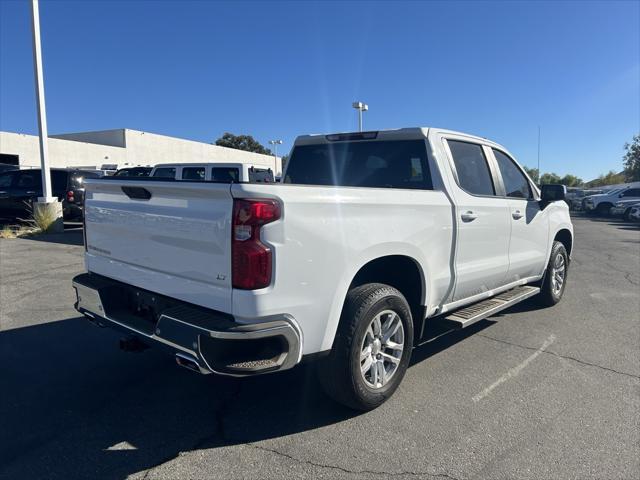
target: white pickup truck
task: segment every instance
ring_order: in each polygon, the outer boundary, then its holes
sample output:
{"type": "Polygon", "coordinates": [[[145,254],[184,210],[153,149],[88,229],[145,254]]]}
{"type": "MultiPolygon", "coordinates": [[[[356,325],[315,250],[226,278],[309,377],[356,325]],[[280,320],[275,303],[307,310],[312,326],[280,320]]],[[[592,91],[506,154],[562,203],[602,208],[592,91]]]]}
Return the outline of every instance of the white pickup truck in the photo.
{"type": "Polygon", "coordinates": [[[289,369],[304,360],[315,360],[320,381],[332,398],[361,411],[375,408],[392,395],[404,376],[412,350],[434,317],[461,329],[536,294],[543,305],[557,304],[564,292],[574,236],[562,185],[545,185],[540,192],[504,147],[482,138],[434,128],[409,128],[388,131],[302,136],[296,140],[281,184],[173,182],[151,178],[86,180],[85,205],[85,252],[87,273],[75,277],[76,308],[96,324],[120,329],[145,343],[167,346],[180,365],[202,373],[244,376],[289,369]]]}

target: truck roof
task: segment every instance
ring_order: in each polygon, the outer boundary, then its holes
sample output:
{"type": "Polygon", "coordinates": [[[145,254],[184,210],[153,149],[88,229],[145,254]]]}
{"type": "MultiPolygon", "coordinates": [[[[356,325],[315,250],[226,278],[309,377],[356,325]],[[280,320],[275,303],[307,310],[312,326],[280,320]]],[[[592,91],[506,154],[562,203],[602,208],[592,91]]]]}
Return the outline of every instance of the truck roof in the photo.
{"type": "Polygon", "coordinates": [[[429,130],[435,130],[441,133],[459,135],[480,141],[498,145],[494,142],[490,141],[486,138],[462,132],[432,127],[410,127],[406,128],[390,129],[373,131],[353,132],[343,132],[324,134],[314,134],[298,136],[293,145],[309,145],[327,143],[336,141],[381,140],[406,140],[424,138],[427,136],[429,130]]]}

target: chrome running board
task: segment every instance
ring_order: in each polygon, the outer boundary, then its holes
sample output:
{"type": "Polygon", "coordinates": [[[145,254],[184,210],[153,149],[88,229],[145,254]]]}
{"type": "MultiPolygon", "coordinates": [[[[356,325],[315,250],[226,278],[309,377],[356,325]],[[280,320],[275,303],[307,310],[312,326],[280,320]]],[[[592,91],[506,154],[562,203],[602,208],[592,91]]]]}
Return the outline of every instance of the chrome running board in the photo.
{"type": "Polygon", "coordinates": [[[535,295],[540,292],[540,288],[526,285],[514,288],[498,295],[463,308],[452,313],[444,319],[453,323],[456,328],[464,328],[495,314],[535,295]]]}

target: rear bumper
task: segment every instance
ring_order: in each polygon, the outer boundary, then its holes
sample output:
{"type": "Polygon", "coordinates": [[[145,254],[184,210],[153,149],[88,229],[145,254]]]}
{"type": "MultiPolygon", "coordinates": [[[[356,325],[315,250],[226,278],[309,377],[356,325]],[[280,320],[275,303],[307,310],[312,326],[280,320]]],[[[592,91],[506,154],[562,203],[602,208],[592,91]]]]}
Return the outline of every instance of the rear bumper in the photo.
{"type": "Polygon", "coordinates": [[[135,335],[147,344],[161,344],[174,352],[179,365],[194,367],[201,373],[214,373],[233,376],[247,376],[289,369],[301,360],[301,334],[295,320],[286,315],[261,319],[260,323],[244,324],[236,323],[232,316],[159,295],[95,274],[81,274],[72,279],[77,296],[76,309],[96,324],[111,327],[135,335]]]}

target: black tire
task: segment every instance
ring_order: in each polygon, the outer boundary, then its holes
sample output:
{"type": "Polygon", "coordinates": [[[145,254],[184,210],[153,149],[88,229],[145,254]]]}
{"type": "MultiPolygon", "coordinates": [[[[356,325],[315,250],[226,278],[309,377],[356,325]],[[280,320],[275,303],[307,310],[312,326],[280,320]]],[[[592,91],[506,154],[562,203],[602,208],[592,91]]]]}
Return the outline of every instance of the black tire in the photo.
{"type": "Polygon", "coordinates": [[[568,254],[563,244],[558,241],[554,241],[552,248],[550,257],[545,274],[543,282],[541,284],[541,291],[537,298],[540,305],[547,306],[552,306],[558,303],[561,299],[564,293],[566,287],[569,262],[568,254]],[[556,263],[558,255],[562,256],[562,260],[564,267],[564,273],[563,282],[560,289],[557,289],[557,283],[554,284],[553,277],[556,263]]]}
{"type": "Polygon", "coordinates": [[[610,203],[601,203],[603,204],[599,204],[595,210],[596,213],[601,216],[608,216],[609,214],[610,209],[612,208],[612,204],[610,203]]]}
{"type": "Polygon", "coordinates": [[[622,217],[625,222],[630,222],[631,220],[630,214],[631,212],[631,208],[627,208],[624,212],[622,217]]]}
{"type": "Polygon", "coordinates": [[[409,363],[413,346],[413,324],[410,307],[402,294],[396,289],[388,285],[377,283],[371,283],[354,288],[348,292],[331,353],[317,364],[318,377],[326,393],[338,402],[356,410],[369,411],[379,406],[392,396],[402,380],[409,363]],[[361,372],[360,349],[371,323],[377,315],[386,310],[392,310],[400,318],[404,332],[404,347],[395,370],[386,384],[375,388],[368,384],[361,372]]]}

